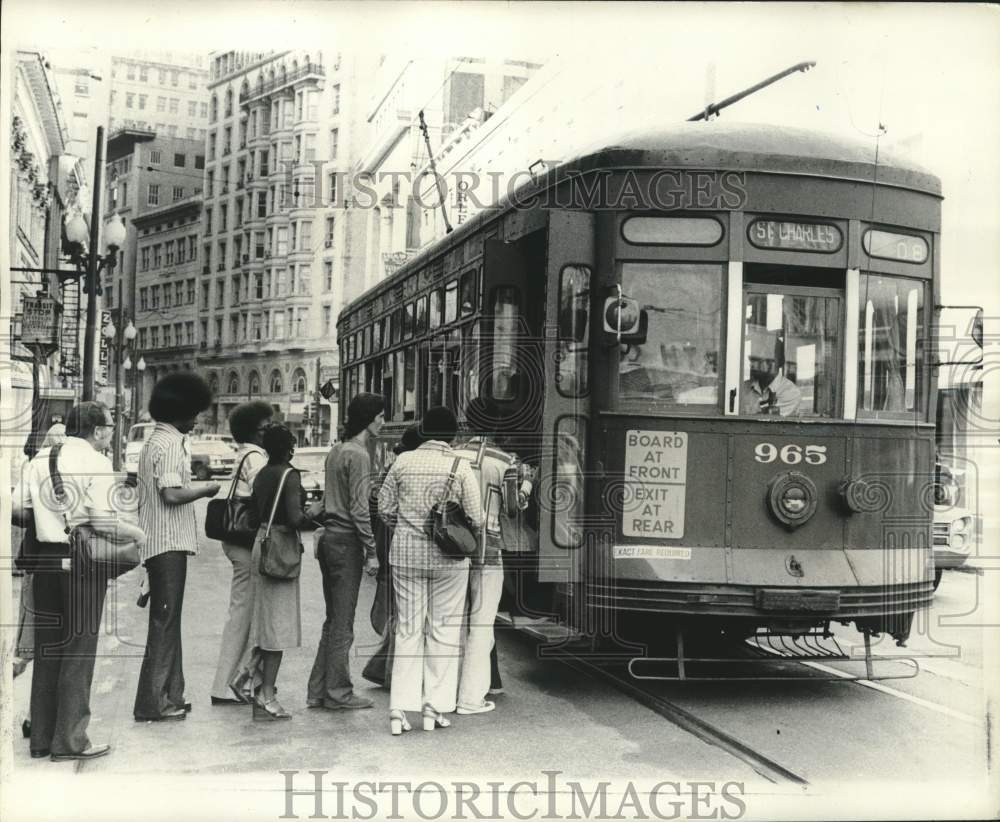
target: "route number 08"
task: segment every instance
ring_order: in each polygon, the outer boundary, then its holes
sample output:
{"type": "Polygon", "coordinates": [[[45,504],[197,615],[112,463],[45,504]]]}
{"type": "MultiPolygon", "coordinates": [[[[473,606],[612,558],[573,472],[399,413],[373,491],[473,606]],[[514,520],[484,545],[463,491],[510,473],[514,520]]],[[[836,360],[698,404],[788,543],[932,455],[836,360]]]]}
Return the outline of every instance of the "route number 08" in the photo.
{"type": "Polygon", "coordinates": [[[760,443],[755,446],[754,452],[756,461],[762,463],[771,463],[778,459],[787,464],[792,465],[798,464],[804,461],[809,464],[818,465],[826,462],[827,446],[809,445],[803,447],[793,444],[789,444],[779,447],[769,443],[760,443]]]}

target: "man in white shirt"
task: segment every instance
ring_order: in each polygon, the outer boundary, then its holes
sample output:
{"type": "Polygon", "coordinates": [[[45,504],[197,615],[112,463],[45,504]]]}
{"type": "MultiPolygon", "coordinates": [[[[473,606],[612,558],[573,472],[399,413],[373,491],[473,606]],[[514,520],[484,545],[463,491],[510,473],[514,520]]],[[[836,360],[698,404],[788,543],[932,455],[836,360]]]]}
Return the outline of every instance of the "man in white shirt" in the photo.
{"type": "Polygon", "coordinates": [[[797,414],[801,400],[801,391],[794,383],[777,370],[772,371],[754,365],[751,369],[751,378],[743,383],[740,401],[740,413],[744,415],[770,414],[779,413],[782,417],[797,414]]]}
{"type": "Polygon", "coordinates": [[[89,700],[107,581],[98,571],[83,569],[70,555],[69,533],[77,525],[88,524],[100,535],[118,541],[135,540],[140,547],[146,542],[142,531],[119,515],[117,499],[126,495],[121,486],[125,478],[116,476],[110,460],[100,452],[108,447],[114,427],[109,411],[102,403],[86,402],[73,408],[66,421],[67,438],[64,444],[43,449],[29,462],[13,495],[13,521],[25,524],[33,517],[39,556],[46,566],[33,574],[35,633],[35,657],[31,691],[31,754],[35,759],[50,755],[54,761],[93,758],[109,753],[110,745],[91,745],[86,732],[90,715],[89,700]],[[57,446],[56,468],[64,483],[64,504],[60,504],[53,491],[50,457],[57,446]]]}

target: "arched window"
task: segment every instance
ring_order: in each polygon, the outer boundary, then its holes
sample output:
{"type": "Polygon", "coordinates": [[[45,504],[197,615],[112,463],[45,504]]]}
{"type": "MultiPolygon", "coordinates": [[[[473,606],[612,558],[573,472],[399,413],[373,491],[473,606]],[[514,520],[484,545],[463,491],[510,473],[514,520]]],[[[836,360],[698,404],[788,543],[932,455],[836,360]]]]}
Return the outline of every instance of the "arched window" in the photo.
{"type": "Polygon", "coordinates": [[[215,94],[213,94],[211,99],[210,114],[210,122],[216,122],[218,118],[218,96],[215,94]]]}
{"type": "Polygon", "coordinates": [[[228,117],[232,115],[233,111],[233,94],[232,89],[227,89],[226,93],[225,104],[225,116],[228,117]]]}
{"type": "Polygon", "coordinates": [[[292,66],[292,70],[293,76],[295,73],[298,69],[298,61],[293,59],[292,66]]]}
{"type": "Polygon", "coordinates": [[[248,395],[251,397],[261,395],[261,382],[260,375],[255,370],[250,372],[248,379],[248,395]]]}
{"type": "Polygon", "coordinates": [[[270,374],[269,385],[270,393],[276,394],[282,392],[282,379],[280,371],[278,369],[274,369],[270,374]]]}
{"type": "Polygon", "coordinates": [[[292,391],[304,393],[307,389],[307,379],[305,371],[300,367],[295,370],[292,377],[292,391]]]}
{"type": "Polygon", "coordinates": [[[263,93],[264,84],[265,82],[263,72],[258,77],[257,85],[258,93],[263,93]]]}
{"type": "Polygon", "coordinates": [[[218,394],[219,383],[218,376],[215,372],[211,372],[208,379],[208,384],[211,391],[213,395],[218,394]]]}
{"type": "Polygon", "coordinates": [[[236,371],[232,371],[229,376],[227,392],[231,394],[237,394],[240,392],[239,375],[236,371]]]}
{"type": "Polygon", "coordinates": [[[281,82],[283,83],[287,81],[287,68],[283,63],[281,66],[281,82]]]}

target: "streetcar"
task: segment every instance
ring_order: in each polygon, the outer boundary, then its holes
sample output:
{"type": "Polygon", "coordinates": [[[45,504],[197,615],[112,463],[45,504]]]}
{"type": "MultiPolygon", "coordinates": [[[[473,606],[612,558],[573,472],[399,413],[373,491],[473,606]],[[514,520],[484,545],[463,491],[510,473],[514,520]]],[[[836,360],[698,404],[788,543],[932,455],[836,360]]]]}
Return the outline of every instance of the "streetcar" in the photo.
{"type": "Polygon", "coordinates": [[[917,614],[933,597],[934,425],[936,380],[932,334],[940,283],[941,182],[932,174],[873,145],[794,128],[713,121],[617,135],[545,172],[432,245],[344,309],[337,323],[343,410],[358,391],[382,393],[386,400],[386,446],[430,406],[447,404],[463,419],[463,407],[475,395],[487,396],[517,423],[516,452],[538,472],[529,536],[530,608],[593,634],[625,622],[690,635],[829,637],[831,624],[853,624],[865,638],[885,633],[903,644],[917,614]]]}

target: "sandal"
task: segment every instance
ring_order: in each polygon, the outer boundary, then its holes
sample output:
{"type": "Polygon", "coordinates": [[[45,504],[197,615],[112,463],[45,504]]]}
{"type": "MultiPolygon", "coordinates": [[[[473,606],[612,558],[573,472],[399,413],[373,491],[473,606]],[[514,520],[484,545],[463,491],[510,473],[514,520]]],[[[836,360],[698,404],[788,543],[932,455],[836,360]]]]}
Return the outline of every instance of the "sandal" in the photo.
{"type": "Polygon", "coordinates": [[[404,711],[398,710],[390,710],[390,730],[392,735],[400,735],[405,732],[410,731],[411,727],[404,711]]]}
{"type": "Polygon", "coordinates": [[[426,731],[432,731],[437,727],[444,728],[449,727],[451,723],[444,715],[438,712],[430,704],[425,704],[422,711],[423,721],[423,729],[426,731]]]}
{"type": "Polygon", "coordinates": [[[271,721],[289,719],[293,716],[279,704],[276,698],[267,701],[263,701],[259,696],[253,700],[253,719],[259,721],[271,721]]]}

